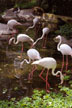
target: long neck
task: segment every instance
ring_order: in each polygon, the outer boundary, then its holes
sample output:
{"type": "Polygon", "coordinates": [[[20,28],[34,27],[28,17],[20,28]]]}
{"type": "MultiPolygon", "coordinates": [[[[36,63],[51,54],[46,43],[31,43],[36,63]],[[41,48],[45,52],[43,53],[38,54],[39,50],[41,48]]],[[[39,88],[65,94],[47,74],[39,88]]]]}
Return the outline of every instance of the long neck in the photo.
{"type": "Polygon", "coordinates": [[[61,41],[61,37],[60,36],[60,40],[57,46],[57,50],[60,51],[60,46],[62,39],[61,41]]]}
{"type": "Polygon", "coordinates": [[[44,35],[43,33],[42,36],[36,40],[33,44],[34,46],[39,40],[43,39],[44,35]]]}
{"type": "Polygon", "coordinates": [[[13,44],[18,44],[18,41],[15,42],[15,37],[12,37],[9,41],[9,43],[10,45],[13,40],[13,44]]]}
{"type": "Polygon", "coordinates": [[[18,41],[15,42],[15,37],[13,40],[13,44],[18,44],[18,41]]]}
{"type": "Polygon", "coordinates": [[[24,59],[20,64],[20,68],[22,68],[25,61],[27,64],[30,64],[31,60],[30,58],[29,61],[26,59],[24,59]]]}
{"type": "Polygon", "coordinates": [[[55,69],[52,69],[52,75],[55,76],[59,74],[60,74],[61,83],[60,84],[64,83],[63,82],[63,78],[64,78],[61,71],[56,71],[58,72],[54,73],[55,69]]]}
{"type": "Polygon", "coordinates": [[[30,29],[31,29],[35,27],[35,23],[34,22],[33,26],[28,27],[26,30],[26,32],[30,29]]]}

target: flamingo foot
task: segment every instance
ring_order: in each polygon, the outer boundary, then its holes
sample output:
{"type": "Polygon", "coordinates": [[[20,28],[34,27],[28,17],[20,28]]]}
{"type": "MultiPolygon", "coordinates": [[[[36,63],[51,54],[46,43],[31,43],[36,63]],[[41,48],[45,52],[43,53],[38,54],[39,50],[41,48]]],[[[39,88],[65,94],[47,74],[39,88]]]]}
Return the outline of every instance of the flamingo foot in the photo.
{"type": "Polygon", "coordinates": [[[66,72],[68,69],[68,62],[66,65],[66,72]]]}
{"type": "Polygon", "coordinates": [[[45,91],[48,93],[50,93],[50,91],[48,90],[45,91]]]}

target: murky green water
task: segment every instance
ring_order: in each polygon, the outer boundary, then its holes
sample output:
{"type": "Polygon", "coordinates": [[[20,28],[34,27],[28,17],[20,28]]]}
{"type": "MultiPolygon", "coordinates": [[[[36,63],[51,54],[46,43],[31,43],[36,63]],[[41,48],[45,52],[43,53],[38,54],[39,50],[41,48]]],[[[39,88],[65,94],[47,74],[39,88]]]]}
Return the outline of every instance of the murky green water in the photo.
{"type": "MultiPolygon", "coordinates": [[[[28,81],[28,73],[31,72],[32,68],[31,64],[28,64],[24,63],[23,68],[24,69],[20,69],[20,63],[24,58],[28,59],[27,55],[26,53],[30,46],[28,45],[30,44],[24,43],[24,49],[22,58],[19,58],[19,57],[21,54],[21,43],[17,45],[13,45],[13,44],[9,46],[7,42],[6,42],[4,43],[3,44],[4,48],[0,48],[0,99],[9,99],[13,97],[17,97],[15,98],[19,99],[25,96],[30,96],[32,94],[32,90],[35,88],[40,89],[45,89],[45,83],[39,78],[39,74],[42,68],[37,68],[39,69],[34,72],[34,76],[32,80],[30,81],[28,81]]],[[[58,64],[57,69],[60,70],[62,58],[61,54],[56,50],[56,46],[55,42],[54,42],[52,37],[51,37],[49,38],[48,39],[47,44],[45,49],[43,49],[41,43],[42,45],[42,41],[38,43],[38,46],[37,44],[36,48],[40,53],[41,57],[45,57],[50,56],[55,57],[53,58],[57,59],[58,64]]],[[[51,77],[49,77],[49,81],[51,85],[51,87],[57,87],[59,82],[60,82],[59,78],[58,77],[56,81],[56,77],[51,76],[53,75],[48,75],[51,77]]],[[[35,39],[35,34],[34,32],[30,30],[28,33],[28,35],[31,34],[29,35],[35,39]]],[[[25,31],[26,30],[22,30],[21,32],[20,30],[20,33],[24,33],[25,31]]],[[[71,66],[68,68],[71,69],[71,66]]],[[[71,64],[71,61],[70,62],[71,64]]]]}

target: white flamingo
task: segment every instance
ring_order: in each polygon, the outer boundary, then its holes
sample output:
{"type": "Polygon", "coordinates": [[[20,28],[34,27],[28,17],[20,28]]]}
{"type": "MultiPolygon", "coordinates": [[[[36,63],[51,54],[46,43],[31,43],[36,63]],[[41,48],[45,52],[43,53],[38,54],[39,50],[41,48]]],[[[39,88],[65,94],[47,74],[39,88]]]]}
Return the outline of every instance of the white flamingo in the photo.
{"type": "Polygon", "coordinates": [[[20,26],[23,25],[14,19],[12,19],[8,21],[7,24],[0,24],[2,25],[0,29],[0,35],[10,35],[8,34],[13,35],[17,33],[17,29],[16,31],[15,26],[20,25],[20,26]]]}
{"type": "Polygon", "coordinates": [[[60,42],[60,38],[61,40],[61,44],[66,44],[72,47],[72,39],[68,40],[64,37],[60,35],[59,34],[59,38],[56,39],[56,36],[54,39],[55,42],[60,42]]]}
{"type": "Polygon", "coordinates": [[[45,42],[42,43],[45,45],[43,47],[45,47],[46,44],[47,36],[50,31],[50,29],[48,27],[46,27],[42,29],[42,36],[36,40],[33,44],[33,47],[39,40],[44,39],[43,41],[45,40],[45,42]],[[45,39],[44,38],[45,38],[45,39]]]}
{"type": "Polygon", "coordinates": [[[61,40],[62,42],[61,37],[59,34],[56,38],[55,36],[55,39],[59,39],[60,40],[57,46],[57,50],[61,52],[63,56],[63,60],[62,67],[61,71],[63,71],[64,65],[64,55],[66,55],[66,71],[68,67],[68,55],[72,56],[72,48],[67,44],[61,44],[61,40]]]}
{"type": "MultiPolygon", "coordinates": [[[[21,69],[22,68],[25,61],[27,64],[30,64],[31,62],[32,61],[41,59],[40,53],[35,49],[32,48],[27,51],[27,55],[29,59],[29,61],[26,59],[24,59],[20,64],[21,69]]],[[[36,66],[34,65],[32,69],[32,73],[31,71],[28,78],[30,80],[33,76],[34,71],[36,70],[36,66]]]]}
{"type": "Polygon", "coordinates": [[[27,28],[26,31],[26,32],[30,29],[34,28],[39,21],[39,18],[37,17],[36,16],[33,20],[33,25],[27,28]]]}
{"type": "Polygon", "coordinates": [[[32,45],[34,41],[32,38],[25,34],[19,34],[17,37],[17,41],[15,43],[15,37],[12,37],[9,41],[9,46],[13,40],[13,44],[19,44],[17,43],[22,42],[22,53],[23,51],[23,42],[27,42],[32,45]]]}
{"type": "Polygon", "coordinates": [[[56,76],[56,75],[60,74],[61,83],[60,84],[64,83],[63,82],[63,76],[61,72],[62,71],[57,71],[55,74],[54,72],[56,68],[56,66],[57,64],[55,59],[51,57],[47,57],[43,58],[39,60],[33,62],[32,64],[36,65],[34,64],[36,64],[41,66],[45,68],[47,68],[47,70],[46,79],[43,78],[42,75],[44,71],[44,69],[42,70],[39,76],[39,77],[45,81],[46,83],[46,91],[49,92],[48,87],[50,87],[49,83],[48,82],[48,73],[49,69],[52,69],[52,75],[56,76]]]}
{"type": "Polygon", "coordinates": [[[23,25],[14,19],[12,19],[8,21],[7,24],[9,28],[10,29],[14,29],[14,27],[18,25],[23,25]]]}

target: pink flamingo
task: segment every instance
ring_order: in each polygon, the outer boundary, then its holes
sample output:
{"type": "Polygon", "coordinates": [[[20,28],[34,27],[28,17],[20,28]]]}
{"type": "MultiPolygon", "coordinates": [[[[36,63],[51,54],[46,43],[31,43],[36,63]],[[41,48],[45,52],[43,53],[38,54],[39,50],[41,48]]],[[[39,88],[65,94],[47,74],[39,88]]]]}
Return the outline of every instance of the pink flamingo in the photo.
{"type": "Polygon", "coordinates": [[[43,33],[41,37],[36,40],[33,44],[33,47],[39,40],[43,39],[43,45],[44,49],[46,45],[47,36],[50,31],[51,30],[47,27],[43,28],[42,31],[43,33]],[[44,43],[44,41],[45,41],[45,42],[44,43]]]}
{"type": "Polygon", "coordinates": [[[60,40],[57,46],[57,50],[61,52],[63,56],[62,68],[61,71],[63,71],[64,65],[64,55],[66,55],[66,72],[68,68],[68,55],[72,56],[72,48],[67,44],[61,44],[61,42],[62,40],[60,35],[59,34],[56,38],[55,36],[56,41],[58,38],[60,40]]]}
{"type": "Polygon", "coordinates": [[[26,31],[26,32],[30,29],[34,28],[39,21],[39,18],[37,17],[36,16],[33,20],[33,25],[27,28],[26,31]]]}
{"type": "MultiPolygon", "coordinates": [[[[25,59],[21,62],[20,67],[22,68],[25,61],[28,65],[29,63],[30,65],[31,61],[42,59],[41,58],[40,54],[36,49],[32,48],[27,51],[27,55],[29,59],[29,61],[26,59],[25,59]]],[[[29,73],[29,77],[28,78],[29,80],[33,78],[33,74],[36,69],[36,68],[35,64],[32,69],[32,72],[29,73]]]]}
{"type": "MultiPolygon", "coordinates": [[[[19,26],[23,25],[14,19],[12,19],[7,22],[8,30],[14,30],[16,26],[20,25],[19,26]]],[[[16,29],[16,33],[18,32],[16,29]]],[[[11,33],[14,35],[15,33],[11,33]]]]}
{"type": "Polygon", "coordinates": [[[14,27],[18,25],[23,25],[14,19],[12,19],[8,21],[7,24],[9,28],[10,29],[14,29],[14,27]]]}
{"type": "Polygon", "coordinates": [[[50,87],[49,83],[48,82],[48,73],[49,69],[52,69],[52,75],[56,76],[56,75],[60,74],[60,78],[61,80],[60,84],[64,83],[63,82],[63,76],[61,72],[62,71],[57,71],[55,74],[54,72],[56,68],[56,66],[57,64],[55,59],[51,57],[47,57],[43,58],[39,60],[33,62],[32,64],[35,65],[36,64],[41,66],[47,69],[46,79],[43,78],[42,75],[44,71],[44,69],[42,70],[39,76],[39,77],[45,81],[46,83],[46,91],[49,92],[48,88],[50,87]]]}
{"type": "MultiPolygon", "coordinates": [[[[17,41],[15,43],[15,37],[13,37],[9,40],[9,44],[11,44],[12,40],[14,44],[18,44],[20,41],[22,44],[22,53],[23,51],[23,42],[29,42],[27,43],[31,44],[31,47],[34,41],[32,38],[25,34],[19,34],[17,37],[17,41]]],[[[22,57],[22,54],[21,55],[22,57]]]]}

